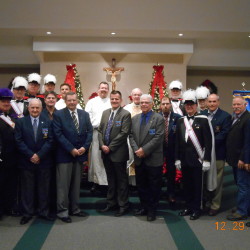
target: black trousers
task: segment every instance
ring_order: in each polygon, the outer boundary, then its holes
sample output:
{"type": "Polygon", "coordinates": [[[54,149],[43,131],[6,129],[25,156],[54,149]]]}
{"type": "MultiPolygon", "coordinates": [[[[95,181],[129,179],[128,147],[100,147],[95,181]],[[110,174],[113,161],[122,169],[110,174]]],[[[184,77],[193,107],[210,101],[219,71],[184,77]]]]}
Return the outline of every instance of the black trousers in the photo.
{"type": "Polygon", "coordinates": [[[191,167],[187,165],[182,166],[183,182],[184,186],[185,198],[187,208],[188,208],[194,211],[199,211],[202,207],[202,194],[203,180],[203,176],[202,167],[191,167]]]}
{"type": "Polygon", "coordinates": [[[15,165],[11,164],[1,164],[0,167],[0,215],[7,213],[5,214],[11,213],[12,210],[15,210],[15,206],[17,205],[17,201],[18,195],[17,196],[18,190],[18,174],[19,174],[18,170],[15,165]]]}
{"type": "Polygon", "coordinates": [[[129,190],[128,177],[126,170],[126,162],[112,162],[109,158],[108,156],[104,156],[103,163],[104,161],[104,166],[106,171],[108,184],[107,201],[108,205],[110,206],[114,206],[118,205],[118,206],[126,209],[129,206],[128,197],[129,190]]]}
{"type": "Polygon", "coordinates": [[[172,197],[175,197],[175,182],[176,172],[176,168],[173,161],[168,160],[167,155],[166,157],[167,173],[166,172],[167,182],[167,187],[168,195],[172,197]]]}
{"type": "Polygon", "coordinates": [[[32,216],[36,211],[39,216],[47,216],[49,212],[49,192],[51,172],[51,168],[40,168],[38,167],[33,169],[21,169],[21,201],[23,216],[32,216]],[[37,208],[36,204],[37,202],[37,208]]]}
{"type": "Polygon", "coordinates": [[[136,165],[135,169],[136,175],[136,181],[140,200],[141,204],[142,207],[150,212],[155,213],[159,202],[161,190],[162,182],[162,166],[156,167],[147,166],[144,162],[140,165],[136,165]]]}

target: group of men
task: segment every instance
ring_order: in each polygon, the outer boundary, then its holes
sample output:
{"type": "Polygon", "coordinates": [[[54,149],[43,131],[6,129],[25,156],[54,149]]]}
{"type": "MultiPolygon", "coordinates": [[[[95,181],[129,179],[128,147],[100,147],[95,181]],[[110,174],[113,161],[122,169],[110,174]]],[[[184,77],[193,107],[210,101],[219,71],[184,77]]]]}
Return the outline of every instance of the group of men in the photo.
{"type": "Polygon", "coordinates": [[[0,184],[0,216],[5,212],[15,213],[18,177],[21,184],[20,196],[22,215],[21,224],[27,224],[35,213],[45,220],[52,220],[49,211],[53,206],[49,206],[49,201],[54,201],[54,211],[62,221],[68,223],[72,221],[70,215],[83,217],[88,215],[79,208],[81,172],[83,162],[89,161],[89,181],[94,183],[93,192],[97,185],[108,185],[107,204],[100,212],[116,211],[114,216],[119,217],[129,212],[129,183],[137,186],[141,207],[134,212],[135,216],[147,216],[148,221],[155,221],[162,185],[162,167],[165,160],[167,167],[167,180],[168,200],[171,205],[176,203],[175,184],[176,169],[181,170],[185,195],[186,207],[179,213],[180,217],[189,215],[191,220],[197,220],[205,209],[211,217],[216,215],[221,207],[224,167],[226,160],[233,168],[234,178],[238,188],[237,209],[226,218],[233,221],[247,219],[250,205],[250,120],[250,116],[246,108],[246,102],[243,97],[234,97],[233,102],[233,117],[219,108],[220,101],[218,95],[210,92],[206,87],[199,87],[195,90],[187,90],[182,94],[182,83],[178,81],[170,82],[170,97],[162,97],[159,113],[152,111],[153,101],[150,95],[144,94],[137,88],[131,92],[132,103],[122,108],[122,95],[120,91],[112,91],[109,96],[109,85],[105,82],[100,83],[96,97],[88,101],[84,112],[78,104],[76,93],[70,92],[70,87],[66,82],[60,86],[61,98],[58,102],[58,95],[53,91],[46,89],[48,82],[53,87],[56,81],[51,75],[45,80],[45,93],[42,98],[39,93],[40,76],[34,73],[28,76],[28,83],[23,77],[18,77],[13,80],[13,93],[7,89],[1,89],[0,96],[1,165],[0,184]],[[7,185],[9,194],[2,191],[7,185]],[[21,175],[15,174],[17,165],[21,175]],[[136,175],[127,176],[133,170],[136,175]]]}

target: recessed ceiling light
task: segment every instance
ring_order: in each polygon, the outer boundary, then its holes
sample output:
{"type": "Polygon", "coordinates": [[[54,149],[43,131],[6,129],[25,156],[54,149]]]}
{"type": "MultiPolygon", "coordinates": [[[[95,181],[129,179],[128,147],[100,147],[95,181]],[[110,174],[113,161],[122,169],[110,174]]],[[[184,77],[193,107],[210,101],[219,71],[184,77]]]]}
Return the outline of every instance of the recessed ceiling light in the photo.
{"type": "Polygon", "coordinates": [[[177,34],[181,37],[184,35],[181,33],[177,34]]]}
{"type": "Polygon", "coordinates": [[[250,34],[248,37],[250,38],[250,34]]]}
{"type": "Polygon", "coordinates": [[[115,35],[116,33],[115,32],[111,32],[111,35],[115,35]]]}
{"type": "Polygon", "coordinates": [[[51,35],[53,33],[49,31],[45,33],[48,35],[51,35]]]}

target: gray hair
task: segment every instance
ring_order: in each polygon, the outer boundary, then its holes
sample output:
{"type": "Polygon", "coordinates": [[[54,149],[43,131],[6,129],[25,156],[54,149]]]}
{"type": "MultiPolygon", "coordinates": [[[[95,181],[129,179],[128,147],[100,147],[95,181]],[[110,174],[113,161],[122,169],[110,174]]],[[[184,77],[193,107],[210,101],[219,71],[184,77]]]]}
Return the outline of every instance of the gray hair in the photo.
{"type": "Polygon", "coordinates": [[[140,102],[142,99],[142,98],[146,98],[150,100],[148,101],[151,103],[153,103],[153,100],[151,95],[147,94],[142,94],[140,98],[140,102]]]}
{"type": "Polygon", "coordinates": [[[37,102],[38,102],[41,107],[42,107],[42,103],[40,99],[38,98],[31,98],[27,101],[29,102],[28,106],[30,106],[32,103],[37,102]]]}

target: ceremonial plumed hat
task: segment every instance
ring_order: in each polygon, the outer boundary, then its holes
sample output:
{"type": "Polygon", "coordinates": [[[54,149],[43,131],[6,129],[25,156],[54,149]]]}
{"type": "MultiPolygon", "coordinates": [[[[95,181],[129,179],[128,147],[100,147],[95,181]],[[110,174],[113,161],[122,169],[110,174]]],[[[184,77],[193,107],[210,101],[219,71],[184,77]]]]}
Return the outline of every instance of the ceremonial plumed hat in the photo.
{"type": "Polygon", "coordinates": [[[201,99],[205,99],[209,96],[210,92],[208,88],[203,86],[200,86],[196,88],[196,97],[198,100],[201,99]]]}
{"type": "Polygon", "coordinates": [[[28,75],[28,82],[31,83],[32,82],[40,84],[41,80],[41,76],[39,74],[35,73],[32,73],[28,75]]]}
{"type": "Polygon", "coordinates": [[[56,84],[56,77],[55,76],[51,74],[47,74],[44,78],[44,83],[45,85],[49,83],[53,83],[56,84]]]}
{"type": "Polygon", "coordinates": [[[170,83],[169,88],[171,90],[175,88],[180,89],[181,91],[182,87],[182,83],[178,80],[175,80],[170,83]]]}
{"type": "Polygon", "coordinates": [[[21,76],[17,76],[17,78],[16,76],[12,82],[12,89],[16,89],[20,87],[24,87],[27,91],[28,82],[25,78],[21,76]]]}
{"type": "Polygon", "coordinates": [[[5,88],[1,88],[0,91],[0,100],[7,99],[11,100],[13,97],[13,93],[9,90],[11,89],[5,88]]]}
{"type": "Polygon", "coordinates": [[[183,100],[184,104],[191,103],[197,103],[196,94],[195,90],[191,89],[186,90],[183,94],[183,100]]]}

